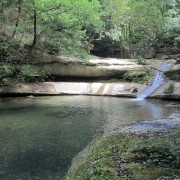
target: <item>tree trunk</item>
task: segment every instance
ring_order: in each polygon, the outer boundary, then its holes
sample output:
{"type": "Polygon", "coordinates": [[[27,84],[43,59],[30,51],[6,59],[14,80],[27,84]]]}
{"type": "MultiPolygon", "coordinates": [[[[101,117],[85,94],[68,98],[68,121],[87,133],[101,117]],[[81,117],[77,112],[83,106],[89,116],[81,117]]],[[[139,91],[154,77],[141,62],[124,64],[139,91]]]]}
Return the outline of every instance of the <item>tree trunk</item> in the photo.
{"type": "Polygon", "coordinates": [[[37,42],[37,13],[35,8],[34,5],[34,0],[33,3],[33,7],[34,7],[33,12],[33,37],[34,35],[33,40],[31,47],[31,51],[32,51],[37,42]]]}
{"type": "Polygon", "coordinates": [[[17,28],[19,25],[20,18],[21,12],[21,6],[22,0],[18,0],[17,5],[18,3],[18,14],[15,26],[15,29],[14,30],[11,38],[15,38],[16,32],[17,32],[17,28]]]}
{"type": "Polygon", "coordinates": [[[32,46],[34,47],[36,45],[37,41],[37,13],[35,9],[34,11],[34,36],[32,46]]]}

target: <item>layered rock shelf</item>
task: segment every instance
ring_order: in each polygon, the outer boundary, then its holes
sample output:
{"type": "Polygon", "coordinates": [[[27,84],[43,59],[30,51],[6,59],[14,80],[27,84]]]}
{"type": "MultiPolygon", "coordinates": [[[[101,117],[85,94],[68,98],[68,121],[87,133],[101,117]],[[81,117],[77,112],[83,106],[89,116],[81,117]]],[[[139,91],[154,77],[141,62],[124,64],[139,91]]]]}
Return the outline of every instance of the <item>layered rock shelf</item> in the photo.
{"type": "MultiPolygon", "coordinates": [[[[82,61],[76,58],[70,57],[59,56],[44,54],[38,61],[34,63],[34,66],[41,68],[48,68],[50,74],[61,79],[57,79],[61,82],[26,83],[17,84],[7,87],[0,87],[0,96],[19,95],[61,95],[65,94],[72,95],[100,95],[114,96],[131,97],[135,98],[139,94],[143,92],[148,86],[144,84],[125,82],[121,82],[127,72],[134,72],[135,75],[141,77],[145,71],[145,67],[136,63],[138,61],[131,59],[103,58],[92,56],[89,61],[82,61]],[[92,78],[94,82],[88,80],[87,78],[92,78]],[[76,81],[78,82],[74,82],[73,78],[77,78],[76,81]],[[82,78],[80,83],[78,78],[82,78]],[[68,79],[63,79],[64,76],[68,79]]],[[[172,69],[166,72],[166,74],[170,78],[177,81],[168,81],[162,85],[149,96],[151,98],[160,98],[173,99],[180,100],[180,83],[175,79],[179,79],[179,64],[175,64],[172,69]]]]}
{"type": "MultiPolygon", "coordinates": [[[[1,96],[6,95],[6,96],[13,95],[66,95],[64,94],[71,95],[89,95],[110,96],[130,97],[134,98],[140,93],[144,91],[147,87],[148,86],[136,83],[101,83],[96,82],[92,83],[78,82],[46,82],[42,83],[38,83],[18,84],[14,85],[16,86],[10,87],[1,87],[0,90],[0,94],[1,96]]],[[[173,82],[174,86],[174,91],[170,93],[166,93],[166,91],[169,87],[172,82],[167,82],[160,87],[153,93],[150,96],[150,98],[155,98],[176,99],[180,99],[180,82],[173,82]]]]}
{"type": "Polygon", "coordinates": [[[55,95],[61,95],[65,94],[74,95],[100,95],[117,96],[132,97],[136,97],[136,94],[143,91],[146,87],[146,85],[142,85],[135,83],[85,83],[77,82],[79,83],[69,82],[43,82],[45,83],[40,83],[22,84],[18,84],[12,87],[4,87],[0,88],[0,94],[3,95],[55,95]]]}
{"type": "Polygon", "coordinates": [[[136,61],[132,59],[125,59],[107,58],[103,58],[92,56],[90,60],[86,61],[82,61],[76,58],[60,56],[56,56],[45,54],[42,59],[42,62],[40,61],[34,65],[39,66],[39,68],[47,68],[52,76],[59,77],[65,76],[68,77],[94,78],[107,77],[123,77],[123,76],[126,72],[131,70],[136,71],[143,70],[143,66],[142,65],[138,65],[136,61]]]}

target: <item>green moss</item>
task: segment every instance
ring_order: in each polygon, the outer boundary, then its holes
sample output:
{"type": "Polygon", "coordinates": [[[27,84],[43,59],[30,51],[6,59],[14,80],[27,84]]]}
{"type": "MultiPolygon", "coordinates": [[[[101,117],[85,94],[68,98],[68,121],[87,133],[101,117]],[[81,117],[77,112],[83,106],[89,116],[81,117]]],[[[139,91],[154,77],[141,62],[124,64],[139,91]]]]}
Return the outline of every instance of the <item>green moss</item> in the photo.
{"type": "Polygon", "coordinates": [[[82,164],[75,170],[67,176],[66,180],[112,180],[130,180],[128,179],[136,180],[163,179],[163,177],[168,177],[165,179],[172,179],[180,177],[180,171],[178,167],[180,166],[180,150],[179,146],[180,140],[180,133],[177,129],[173,129],[166,134],[157,134],[157,133],[146,135],[125,135],[118,133],[113,134],[109,136],[99,139],[95,145],[86,162],[82,164]],[[171,156],[174,156],[172,161],[171,156]]]}
{"type": "Polygon", "coordinates": [[[142,83],[148,82],[149,79],[153,76],[154,72],[146,68],[142,71],[136,71],[138,70],[128,71],[124,74],[123,79],[125,81],[131,82],[142,83]]]}

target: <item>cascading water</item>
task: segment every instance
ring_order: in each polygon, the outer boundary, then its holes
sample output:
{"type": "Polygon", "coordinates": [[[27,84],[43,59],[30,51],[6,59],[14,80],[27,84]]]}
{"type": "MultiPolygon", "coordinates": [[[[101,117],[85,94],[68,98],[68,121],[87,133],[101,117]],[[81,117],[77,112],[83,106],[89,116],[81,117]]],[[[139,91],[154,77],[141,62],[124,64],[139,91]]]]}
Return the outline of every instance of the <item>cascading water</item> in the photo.
{"type": "Polygon", "coordinates": [[[151,86],[148,87],[144,92],[140,93],[137,97],[138,100],[142,100],[149,96],[152,93],[161,85],[163,84],[165,80],[164,79],[164,72],[168,70],[171,66],[171,63],[163,62],[162,64],[161,62],[160,68],[161,69],[157,70],[156,74],[151,86]]]}

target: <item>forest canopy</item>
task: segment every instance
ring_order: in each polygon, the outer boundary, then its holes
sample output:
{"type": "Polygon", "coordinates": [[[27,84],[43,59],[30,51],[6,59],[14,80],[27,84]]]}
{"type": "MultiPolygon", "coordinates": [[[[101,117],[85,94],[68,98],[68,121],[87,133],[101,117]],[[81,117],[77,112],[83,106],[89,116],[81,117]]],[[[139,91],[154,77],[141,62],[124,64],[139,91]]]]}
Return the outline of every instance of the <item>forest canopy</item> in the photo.
{"type": "Polygon", "coordinates": [[[1,66],[2,75],[1,79],[14,72],[12,66],[18,61],[29,64],[30,66],[32,58],[32,52],[37,51],[76,56],[85,58],[93,47],[93,42],[96,40],[100,41],[104,40],[117,43],[119,47],[129,49],[133,46],[140,49],[152,47],[167,47],[180,48],[180,1],[178,0],[121,0],[35,0],[1,0],[0,5],[0,17],[1,21],[0,38],[1,66]]]}
{"type": "MultiPolygon", "coordinates": [[[[179,35],[180,27],[180,10],[179,0],[153,0],[149,1],[143,0],[88,0],[90,1],[84,0],[35,0],[31,1],[25,0],[1,0],[1,40],[11,42],[16,41],[16,43],[22,46],[29,45],[32,49],[37,44],[36,48],[45,49],[55,52],[76,54],[75,55],[83,53],[82,49],[84,44],[87,44],[95,38],[109,38],[120,42],[119,45],[125,45],[136,44],[141,46],[148,45],[156,45],[159,43],[165,42],[170,45],[180,46],[180,39],[179,35]]],[[[1,47],[3,46],[1,41],[1,47]]]]}

